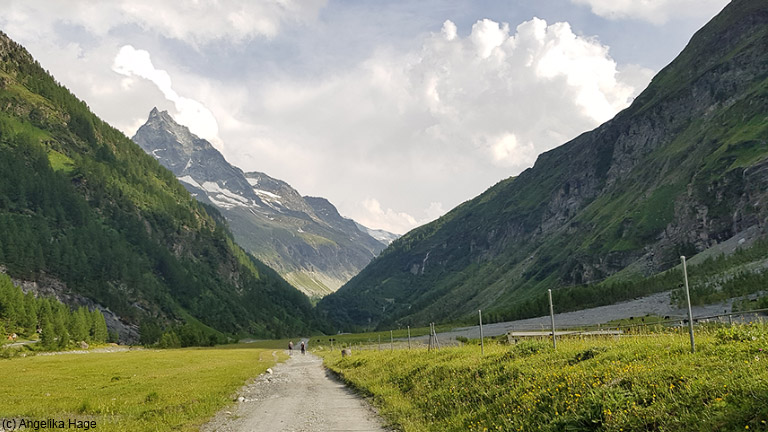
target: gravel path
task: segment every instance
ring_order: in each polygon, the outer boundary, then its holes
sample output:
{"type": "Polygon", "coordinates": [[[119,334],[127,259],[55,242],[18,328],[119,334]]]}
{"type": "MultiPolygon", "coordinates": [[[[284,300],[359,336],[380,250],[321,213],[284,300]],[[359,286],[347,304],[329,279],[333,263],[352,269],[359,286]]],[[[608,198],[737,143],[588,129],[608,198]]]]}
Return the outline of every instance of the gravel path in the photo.
{"type": "Polygon", "coordinates": [[[220,412],[208,423],[200,429],[205,432],[232,432],[237,431],[262,432],[347,431],[371,431],[382,432],[386,431],[377,415],[369,405],[326,371],[322,364],[322,360],[311,354],[302,355],[295,352],[289,360],[274,367],[272,374],[267,373],[260,376],[252,383],[242,388],[235,406],[220,412]]]}

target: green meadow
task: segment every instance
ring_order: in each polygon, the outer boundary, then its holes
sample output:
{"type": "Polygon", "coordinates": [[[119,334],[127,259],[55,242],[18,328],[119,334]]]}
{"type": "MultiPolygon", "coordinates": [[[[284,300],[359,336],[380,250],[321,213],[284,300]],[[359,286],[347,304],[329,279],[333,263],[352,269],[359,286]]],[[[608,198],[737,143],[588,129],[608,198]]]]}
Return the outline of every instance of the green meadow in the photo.
{"type": "Polygon", "coordinates": [[[639,336],[560,339],[554,351],[549,340],[531,340],[512,345],[486,342],[484,357],[476,344],[437,350],[353,351],[351,357],[341,358],[338,350],[321,352],[327,365],[353,387],[370,397],[381,413],[392,425],[403,431],[705,431],[768,430],[768,326],[760,323],[727,327],[697,328],[697,352],[691,353],[688,333],[675,330],[639,336]]]}
{"type": "Polygon", "coordinates": [[[233,402],[232,395],[250,378],[255,377],[286,356],[282,350],[268,349],[249,344],[210,348],[159,350],[138,350],[126,352],[77,354],[41,355],[0,361],[4,377],[0,382],[0,419],[57,420],[80,420],[97,422],[94,430],[117,431],[195,430],[218,411],[233,402]]]}

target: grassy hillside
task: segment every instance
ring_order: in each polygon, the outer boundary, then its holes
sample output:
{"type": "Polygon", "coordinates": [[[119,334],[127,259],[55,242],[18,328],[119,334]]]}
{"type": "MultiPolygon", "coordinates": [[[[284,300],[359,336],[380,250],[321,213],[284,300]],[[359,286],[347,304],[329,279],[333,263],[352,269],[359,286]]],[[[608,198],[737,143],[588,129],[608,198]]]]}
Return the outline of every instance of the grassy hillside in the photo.
{"type": "Polygon", "coordinates": [[[768,330],[767,326],[754,324],[697,332],[697,353],[691,355],[688,334],[665,333],[616,339],[561,339],[555,352],[549,341],[529,341],[514,345],[486,345],[486,355],[482,357],[478,346],[468,346],[429,352],[425,350],[357,351],[343,360],[336,352],[325,354],[326,364],[346,381],[370,397],[383,415],[401,430],[408,432],[423,431],[622,431],[654,430],[673,431],[711,431],[768,430],[768,370],[764,365],[768,330]]]}
{"type": "Polygon", "coordinates": [[[263,336],[280,336],[305,331],[315,322],[309,300],[264,265],[247,255],[234,243],[221,216],[214,209],[197,203],[170,173],[125,136],[93,115],[85,104],[60,85],[21,47],[0,33],[0,263],[12,277],[29,280],[51,280],[63,283],[55,288],[87,298],[111,309],[131,324],[150,320],[162,326],[192,323],[203,332],[245,333],[263,336]]]}
{"type": "MultiPolygon", "coordinates": [[[[622,295],[616,281],[645,284],[644,279],[675,267],[681,255],[690,256],[713,247],[747,230],[764,233],[768,216],[768,74],[768,4],[755,0],[736,0],[696,34],[678,58],[655,77],[652,83],[630,106],[604,125],[540,156],[533,167],[515,177],[503,181],[434,222],[410,232],[397,241],[339,291],[320,302],[320,309],[341,328],[457,320],[480,309],[501,317],[513,317],[548,289],[570,289],[579,300],[573,302],[574,309],[604,298],[624,300],[630,291],[622,295]],[[576,288],[587,290],[578,296],[576,288]]],[[[675,288],[677,281],[665,288],[675,288]]]]}

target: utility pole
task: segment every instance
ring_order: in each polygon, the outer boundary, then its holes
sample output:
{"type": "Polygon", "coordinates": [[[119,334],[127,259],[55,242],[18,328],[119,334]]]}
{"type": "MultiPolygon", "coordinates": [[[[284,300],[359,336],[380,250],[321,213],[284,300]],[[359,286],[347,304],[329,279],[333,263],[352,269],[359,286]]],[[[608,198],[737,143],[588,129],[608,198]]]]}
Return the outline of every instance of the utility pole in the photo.
{"type": "Polygon", "coordinates": [[[390,330],[390,346],[392,352],[393,350],[393,332],[394,331],[390,330]]]}
{"type": "Polygon", "coordinates": [[[693,321],[690,298],[688,278],[687,274],[686,257],[681,255],[684,277],[684,285],[687,303],[688,315],[688,323],[692,353],[695,353],[695,345],[693,325],[693,321]]]}
{"type": "Polygon", "coordinates": [[[552,333],[553,349],[556,349],[556,344],[555,325],[553,309],[552,293],[552,289],[548,289],[548,292],[549,304],[551,321],[552,333]]]}

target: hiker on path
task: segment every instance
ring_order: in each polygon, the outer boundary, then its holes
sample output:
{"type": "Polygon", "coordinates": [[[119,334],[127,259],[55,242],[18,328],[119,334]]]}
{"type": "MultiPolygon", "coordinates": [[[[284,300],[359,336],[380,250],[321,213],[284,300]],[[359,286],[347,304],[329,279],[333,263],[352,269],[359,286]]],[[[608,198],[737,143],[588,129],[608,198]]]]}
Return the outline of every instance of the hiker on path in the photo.
{"type": "Polygon", "coordinates": [[[292,341],[289,341],[288,346],[289,352],[289,356],[291,356],[292,355],[293,345],[292,341]]]}
{"type": "Polygon", "coordinates": [[[303,340],[301,343],[301,353],[304,354],[305,354],[305,343],[303,340]]]}

